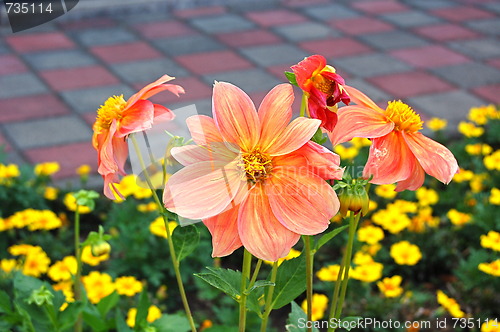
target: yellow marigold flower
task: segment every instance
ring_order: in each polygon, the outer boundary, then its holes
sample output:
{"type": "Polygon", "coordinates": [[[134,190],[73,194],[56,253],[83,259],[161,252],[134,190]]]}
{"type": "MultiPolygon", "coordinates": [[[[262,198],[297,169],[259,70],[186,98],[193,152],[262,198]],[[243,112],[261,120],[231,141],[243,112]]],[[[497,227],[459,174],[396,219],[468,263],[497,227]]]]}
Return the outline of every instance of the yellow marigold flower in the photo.
{"type": "Polygon", "coordinates": [[[421,187],[416,190],[416,196],[420,204],[421,205],[425,206],[432,205],[436,204],[439,200],[439,196],[437,192],[433,189],[428,188],[424,187],[421,187]]]}
{"type": "Polygon", "coordinates": [[[109,253],[97,257],[93,255],[91,250],[91,246],[89,245],[90,246],[85,246],[82,250],[82,262],[92,266],[96,266],[100,264],[101,262],[109,259],[109,253]]]}
{"type": "Polygon", "coordinates": [[[44,251],[40,250],[41,251],[33,251],[27,254],[24,261],[22,269],[22,273],[29,276],[38,277],[42,274],[47,272],[50,264],[50,259],[44,251]]]}
{"type": "Polygon", "coordinates": [[[18,265],[18,261],[14,259],[1,259],[0,262],[0,269],[6,273],[8,274],[14,270],[17,269],[18,265]]]}
{"type": "MultiPolygon", "coordinates": [[[[72,193],[67,193],[64,198],[63,202],[68,210],[71,211],[76,211],[77,207],[76,200],[72,193]]],[[[90,208],[86,206],[78,206],[78,210],[80,214],[86,214],[91,212],[90,208]]]]}
{"type": "Polygon", "coordinates": [[[89,300],[94,304],[98,303],[101,299],[111,294],[115,290],[115,286],[110,275],[96,271],[92,271],[86,276],[82,277],[82,281],[87,293],[89,300]]]}
{"type": "Polygon", "coordinates": [[[6,219],[0,218],[0,232],[1,232],[14,228],[14,226],[11,221],[12,221],[12,218],[8,218],[6,219]]]}
{"type": "Polygon", "coordinates": [[[489,203],[493,205],[500,205],[500,189],[496,188],[492,188],[490,194],[489,199],[489,203]]]}
{"type": "Polygon", "coordinates": [[[411,243],[407,241],[400,241],[400,242],[393,244],[390,249],[390,254],[397,264],[402,265],[414,265],[418,263],[422,257],[421,251],[418,246],[411,243]]]}
{"type": "Polygon", "coordinates": [[[134,194],[134,193],[137,189],[138,188],[136,175],[131,174],[125,176],[121,179],[120,183],[116,184],[115,185],[119,192],[125,197],[127,197],[134,194]]]}
{"type": "Polygon", "coordinates": [[[370,225],[362,227],[357,231],[357,236],[359,241],[364,242],[369,244],[373,244],[377,243],[383,239],[384,237],[384,233],[382,229],[378,227],[370,225]]]}
{"type": "Polygon", "coordinates": [[[358,137],[354,137],[350,142],[352,145],[353,146],[359,149],[366,146],[370,146],[371,145],[371,141],[369,139],[365,138],[358,137]]]}
{"type": "Polygon", "coordinates": [[[439,217],[434,217],[432,214],[432,208],[427,206],[419,209],[418,214],[411,219],[411,223],[408,228],[410,231],[419,233],[424,231],[428,227],[434,228],[438,226],[440,221],[439,217]]]}
{"type": "Polygon", "coordinates": [[[474,176],[470,182],[470,187],[473,193],[477,193],[482,192],[484,188],[483,181],[488,178],[488,175],[483,173],[484,174],[478,174],[474,176]]]}
{"type": "Polygon", "coordinates": [[[466,138],[477,137],[482,136],[484,132],[484,128],[480,127],[476,127],[473,123],[469,122],[461,121],[459,124],[458,128],[459,132],[463,134],[466,138]]]}
{"type": "Polygon", "coordinates": [[[434,117],[432,118],[426,122],[426,126],[431,130],[434,131],[438,131],[446,128],[447,124],[447,120],[445,119],[434,117]]]}
{"type": "Polygon", "coordinates": [[[369,202],[369,206],[368,210],[371,211],[373,211],[377,209],[378,207],[378,203],[374,201],[370,200],[369,202]]]}
{"type": "Polygon", "coordinates": [[[454,225],[461,226],[465,224],[470,222],[472,217],[470,214],[460,212],[456,209],[452,209],[448,211],[447,216],[448,218],[454,225]]]}
{"type": "Polygon", "coordinates": [[[397,194],[396,190],[395,192],[396,185],[392,184],[388,184],[386,185],[380,185],[376,186],[375,190],[375,194],[380,197],[388,199],[394,199],[397,194]]]}
{"type": "Polygon", "coordinates": [[[151,203],[143,204],[139,204],[137,207],[138,211],[143,212],[143,213],[155,211],[157,208],[157,206],[155,202],[149,202],[151,203]]]}
{"type": "Polygon", "coordinates": [[[500,332],[500,323],[497,317],[494,319],[489,319],[481,325],[481,332],[500,332]]]}
{"type": "Polygon", "coordinates": [[[374,223],[379,225],[388,231],[393,234],[397,234],[406,228],[411,224],[411,221],[407,215],[398,211],[395,209],[383,209],[385,210],[380,210],[374,213],[372,217],[372,220],[374,223]]]}
{"type": "Polygon", "coordinates": [[[481,244],[482,247],[495,250],[496,251],[500,251],[500,233],[499,233],[495,231],[489,231],[486,235],[482,235],[480,236],[481,244]]]}
{"type": "Polygon", "coordinates": [[[117,291],[119,295],[133,296],[136,294],[141,292],[143,287],[142,288],[142,283],[132,276],[124,276],[117,278],[115,281],[115,286],[117,291]]]}
{"type": "Polygon", "coordinates": [[[478,265],[478,269],[483,272],[497,277],[500,277],[500,259],[499,259],[489,263],[481,263],[478,265]]]}
{"type": "Polygon", "coordinates": [[[41,163],[36,165],[34,169],[34,173],[39,176],[49,176],[59,171],[60,167],[59,163],[55,162],[44,162],[46,163],[41,163]]]}
{"type": "MultiPolygon", "coordinates": [[[[148,310],[148,314],[146,320],[151,323],[160,318],[161,318],[161,311],[157,306],[153,305],[151,305],[148,310]]],[[[128,312],[126,322],[128,326],[132,328],[135,326],[135,322],[137,313],[137,309],[135,308],[130,308],[128,312]]]]}
{"type": "Polygon", "coordinates": [[[48,200],[56,200],[58,195],[59,189],[55,188],[56,187],[47,186],[44,191],[44,198],[48,200]]]}
{"type": "MultiPolygon", "coordinates": [[[[154,221],[150,223],[149,229],[151,233],[157,236],[167,238],[167,234],[163,217],[159,216],[161,217],[157,217],[154,221]]],[[[168,224],[169,229],[170,233],[171,234],[178,225],[177,222],[173,221],[169,221],[168,224]]]]}
{"type": "Polygon", "coordinates": [[[60,261],[55,262],[48,270],[48,276],[54,281],[63,281],[70,280],[72,276],[76,274],[77,268],[77,259],[73,256],[66,256],[60,261]]]}
{"type": "Polygon", "coordinates": [[[470,155],[487,155],[491,153],[492,151],[492,147],[487,144],[484,144],[478,143],[476,144],[469,144],[465,146],[465,151],[470,155]]]}
{"type": "Polygon", "coordinates": [[[319,280],[330,282],[335,281],[337,281],[339,275],[340,269],[340,265],[336,264],[332,265],[329,265],[321,268],[316,274],[319,280]]]}
{"type": "Polygon", "coordinates": [[[377,253],[382,247],[380,243],[376,243],[376,244],[362,246],[361,250],[372,256],[372,257],[376,255],[377,253]]]}
{"type": "Polygon", "coordinates": [[[340,144],[334,147],[334,152],[338,154],[341,158],[342,159],[350,160],[355,158],[358,154],[359,153],[359,149],[353,146],[349,147],[346,147],[340,144]]]}
{"type": "Polygon", "coordinates": [[[84,176],[89,175],[92,170],[90,165],[84,164],[80,166],[76,169],[76,174],[81,175],[79,176],[84,176]]]}
{"type": "Polygon", "coordinates": [[[357,266],[351,270],[350,276],[351,278],[365,282],[373,282],[379,280],[382,276],[383,264],[376,262],[371,263],[357,266]]]}
{"type": "MultiPolygon", "coordinates": [[[[323,294],[319,294],[315,293],[312,298],[312,320],[315,321],[319,320],[323,318],[328,304],[328,298],[327,296],[323,294]]],[[[307,312],[307,300],[304,300],[301,306],[304,311],[307,312]]]]}
{"type": "Polygon", "coordinates": [[[493,105],[488,105],[486,106],[476,107],[472,107],[469,111],[468,118],[469,120],[474,122],[479,125],[485,125],[488,121],[488,119],[492,119],[497,117],[496,116],[497,111],[495,106],[493,105]]]}
{"type": "Polygon", "coordinates": [[[397,211],[400,213],[416,213],[418,209],[418,205],[417,203],[404,200],[397,200],[392,203],[389,203],[386,208],[392,210],[397,211]]]}
{"type": "Polygon", "coordinates": [[[483,160],[483,162],[485,166],[488,170],[496,170],[500,171],[500,150],[496,150],[493,154],[490,155],[485,157],[483,160]]]}
{"type": "Polygon", "coordinates": [[[42,248],[39,246],[35,246],[27,244],[20,244],[18,245],[14,245],[9,247],[8,250],[10,254],[14,256],[27,255],[34,252],[43,252],[42,248]]]}
{"type": "Polygon", "coordinates": [[[461,310],[459,305],[456,301],[455,299],[448,297],[445,293],[438,289],[437,294],[437,299],[438,303],[448,311],[453,317],[457,318],[461,318],[465,316],[465,313],[461,310]]]}
{"type": "MultiPolygon", "coordinates": [[[[52,285],[53,289],[57,291],[62,291],[64,295],[67,302],[74,302],[73,284],[72,280],[65,280],[67,281],[62,281],[56,284],[52,285]]],[[[65,309],[60,309],[61,311],[65,309]]]]}
{"type": "MultiPolygon", "coordinates": [[[[284,260],[289,260],[296,257],[300,256],[301,252],[292,248],[291,249],[287,256],[286,256],[282,258],[278,259],[278,266],[282,264],[284,260]]],[[[263,262],[270,265],[273,265],[274,263],[275,262],[263,260],[265,261],[263,262]]]]}
{"type": "Polygon", "coordinates": [[[0,163],[0,179],[8,179],[18,177],[20,176],[20,172],[18,166],[14,164],[5,165],[0,163]]]}
{"type": "Polygon", "coordinates": [[[133,194],[135,198],[139,200],[144,199],[151,197],[152,197],[152,192],[149,188],[145,188],[140,186],[138,186],[134,192],[133,194]]]}
{"type": "Polygon", "coordinates": [[[378,282],[377,285],[379,289],[384,295],[384,296],[389,298],[396,297],[400,296],[403,292],[403,288],[400,286],[402,281],[402,277],[398,275],[396,275],[392,277],[387,277],[378,282]]]}
{"type": "Polygon", "coordinates": [[[370,264],[374,262],[373,258],[369,254],[359,251],[355,253],[352,262],[356,265],[361,265],[370,264]]]}
{"type": "Polygon", "coordinates": [[[458,173],[455,174],[452,181],[460,183],[465,181],[469,181],[474,177],[474,173],[471,171],[460,168],[458,173]]]}
{"type": "Polygon", "coordinates": [[[42,210],[40,211],[34,211],[31,222],[28,224],[28,228],[30,231],[41,230],[49,230],[61,227],[62,223],[61,219],[53,212],[50,210],[42,210]]]}

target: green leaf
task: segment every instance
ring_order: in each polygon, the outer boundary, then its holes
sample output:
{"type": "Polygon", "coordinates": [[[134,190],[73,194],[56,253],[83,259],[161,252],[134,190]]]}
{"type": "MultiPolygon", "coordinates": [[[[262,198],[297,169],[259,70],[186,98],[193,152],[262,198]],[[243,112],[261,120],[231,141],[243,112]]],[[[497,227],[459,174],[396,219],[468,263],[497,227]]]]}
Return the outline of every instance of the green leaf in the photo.
{"type": "Polygon", "coordinates": [[[333,238],[340,233],[345,229],[349,227],[349,225],[345,225],[340,227],[339,227],[328,233],[322,236],[318,241],[315,247],[316,252],[318,250],[325,244],[333,238]]]}
{"type": "Polygon", "coordinates": [[[322,128],[318,128],[317,130],[311,139],[313,141],[321,145],[326,142],[328,138],[324,135],[321,129],[322,128]]]}
{"type": "Polygon", "coordinates": [[[298,86],[296,79],[295,73],[291,72],[289,72],[285,71],[285,75],[288,80],[290,84],[297,86],[298,86]]]}
{"type": "Polygon", "coordinates": [[[7,313],[7,314],[12,312],[10,297],[9,296],[5,291],[1,290],[0,291],[0,313],[7,313]]]}
{"type": "MultiPolygon", "coordinates": [[[[295,301],[291,301],[291,311],[288,317],[286,326],[285,327],[287,332],[306,332],[307,330],[306,324],[307,320],[307,315],[295,301]]],[[[315,332],[319,332],[317,328],[313,326],[312,331],[315,332]]]]}
{"type": "Polygon", "coordinates": [[[179,226],[174,229],[172,236],[174,246],[177,256],[179,262],[186,257],[195,250],[199,242],[200,234],[196,226],[192,225],[188,225],[183,227],[179,226]]]}
{"type": "Polygon", "coordinates": [[[144,323],[146,323],[146,319],[148,314],[150,303],[147,293],[146,289],[144,289],[141,293],[139,300],[139,304],[137,309],[137,313],[135,323],[135,330],[139,332],[139,327],[144,323]]]}
{"type": "Polygon", "coordinates": [[[131,332],[134,331],[130,328],[127,325],[123,315],[119,309],[117,309],[115,314],[116,328],[117,332],[131,332]]]}
{"type": "Polygon", "coordinates": [[[105,318],[108,312],[114,307],[115,307],[119,300],[119,295],[115,290],[114,292],[102,299],[100,301],[97,305],[97,308],[103,318],[105,318]]]}
{"type": "Polygon", "coordinates": [[[163,314],[162,317],[152,323],[151,325],[156,328],[157,332],[186,332],[191,330],[188,319],[184,315],[180,314],[173,314],[171,315],[167,314],[163,314]]]}
{"type": "Polygon", "coordinates": [[[81,313],[85,306],[85,303],[78,301],[77,302],[73,302],[68,304],[67,308],[63,311],[60,311],[58,316],[58,320],[60,324],[61,328],[59,328],[63,331],[69,328],[74,326],[79,314],[81,313]]]}
{"type": "Polygon", "coordinates": [[[106,331],[107,329],[107,325],[105,320],[101,317],[100,313],[94,305],[88,304],[84,309],[82,313],[83,321],[91,327],[93,331],[97,332],[98,331],[106,331]]]}
{"type": "Polygon", "coordinates": [[[247,300],[247,308],[251,311],[256,312],[261,319],[262,317],[262,308],[264,300],[264,287],[259,287],[254,290],[248,295],[247,300]]]}
{"type": "Polygon", "coordinates": [[[276,284],[266,280],[257,280],[252,287],[246,291],[246,293],[247,295],[251,293],[253,291],[258,288],[270,286],[274,286],[276,284]]]}
{"type": "Polygon", "coordinates": [[[199,273],[194,275],[203,280],[214,287],[222,291],[236,300],[240,299],[241,277],[241,272],[228,269],[216,268],[210,267],[206,268],[211,272],[207,273],[199,273]]]}
{"type": "Polygon", "coordinates": [[[272,307],[274,309],[278,309],[291,302],[298,296],[306,290],[306,268],[305,255],[301,254],[300,256],[289,260],[285,260],[279,267],[277,273],[275,290],[274,288],[272,307]]]}

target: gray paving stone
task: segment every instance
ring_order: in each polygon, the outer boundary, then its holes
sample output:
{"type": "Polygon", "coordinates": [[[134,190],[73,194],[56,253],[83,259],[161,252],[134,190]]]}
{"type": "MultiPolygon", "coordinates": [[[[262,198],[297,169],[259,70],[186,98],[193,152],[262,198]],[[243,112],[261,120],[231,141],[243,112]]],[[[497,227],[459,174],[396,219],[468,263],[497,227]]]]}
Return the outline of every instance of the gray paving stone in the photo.
{"type": "Polygon", "coordinates": [[[189,75],[188,71],[179,66],[179,65],[168,59],[155,59],[153,60],[139,61],[110,65],[113,71],[124,81],[128,83],[139,83],[152,82],[159,78],[163,74],[165,73],[171,76],[180,77],[189,75]]]}
{"type": "Polygon", "coordinates": [[[106,86],[80,90],[66,91],[61,92],[61,96],[66,103],[70,105],[72,109],[80,113],[84,113],[97,110],[105,101],[110,96],[123,94],[126,99],[136,92],[136,91],[125,85],[122,84],[118,85],[106,86]]]}
{"type": "Polygon", "coordinates": [[[32,53],[23,55],[24,59],[29,63],[37,70],[45,70],[67,68],[71,68],[88,66],[96,64],[97,62],[95,58],[84,52],[77,50],[63,50],[59,51],[38,53],[32,53]]]}
{"type": "Polygon", "coordinates": [[[400,27],[407,28],[411,28],[418,27],[426,25],[435,24],[443,21],[438,18],[427,13],[424,13],[420,11],[413,10],[399,13],[393,13],[382,15],[380,17],[387,21],[400,27]]]}
{"type": "Polygon", "coordinates": [[[17,97],[36,94],[46,93],[48,90],[45,84],[40,81],[33,73],[21,73],[23,74],[5,75],[0,77],[0,98],[8,98],[17,97]]]}
{"type": "Polygon", "coordinates": [[[351,74],[356,77],[369,77],[400,72],[408,71],[413,68],[407,64],[388,55],[378,53],[376,54],[372,54],[348,57],[336,59],[335,66],[351,74]]]}
{"type": "Polygon", "coordinates": [[[255,28],[255,24],[248,20],[240,16],[233,14],[225,14],[221,15],[195,18],[190,20],[191,24],[197,28],[203,31],[208,33],[215,34],[227,32],[231,32],[247,30],[255,28]]]}
{"type": "MultiPolygon", "coordinates": [[[[466,22],[466,25],[475,30],[485,34],[488,35],[500,36],[500,18],[495,18],[491,19],[485,19],[477,20],[466,22]]],[[[498,40],[497,43],[498,45],[498,40]]]]}
{"type": "Polygon", "coordinates": [[[306,40],[321,39],[332,37],[337,37],[341,36],[341,33],[326,26],[322,24],[313,22],[307,22],[303,23],[281,26],[275,28],[274,30],[275,32],[293,42],[297,42],[306,40]]]}
{"type": "Polygon", "coordinates": [[[449,122],[449,127],[455,127],[461,121],[465,119],[471,107],[476,107],[485,103],[485,101],[478,98],[463,90],[457,90],[449,92],[440,93],[409,98],[406,100],[410,106],[414,107],[427,113],[428,115],[447,119],[449,122]]]}
{"type": "Polygon", "coordinates": [[[451,48],[472,58],[478,60],[482,60],[491,58],[495,58],[500,56],[500,44],[497,39],[493,38],[485,38],[481,39],[477,39],[464,41],[449,42],[450,49],[451,48]]]}
{"type": "Polygon", "coordinates": [[[480,63],[466,63],[458,65],[449,66],[437,68],[432,70],[437,75],[463,88],[472,88],[484,85],[500,83],[500,70],[494,68],[480,63]]]}
{"type": "Polygon", "coordinates": [[[445,0],[407,0],[403,2],[405,2],[410,5],[413,6],[424,9],[426,9],[430,10],[443,8],[452,7],[457,5],[457,2],[445,0]]]}
{"type": "Polygon", "coordinates": [[[154,40],[152,41],[154,45],[165,53],[171,56],[178,56],[188,54],[222,50],[226,47],[217,41],[207,36],[198,34],[195,34],[178,37],[154,40]]]}
{"type": "Polygon", "coordinates": [[[490,2],[492,3],[487,3],[483,4],[483,7],[487,10],[500,14],[500,2],[490,2]]]}
{"type": "Polygon", "coordinates": [[[388,94],[361,79],[355,78],[354,79],[350,79],[346,81],[347,85],[354,87],[361,91],[369,97],[378,104],[386,105],[389,100],[390,102],[393,98],[388,94]]]}
{"type": "Polygon", "coordinates": [[[258,46],[245,48],[240,49],[240,52],[254,62],[262,66],[267,67],[275,65],[284,64],[291,64],[296,63],[300,61],[308,55],[310,55],[293,45],[287,44],[277,44],[275,45],[258,46]]]}
{"type": "Polygon", "coordinates": [[[247,70],[232,71],[203,76],[204,81],[211,85],[215,80],[229,82],[235,84],[247,93],[268,91],[281,82],[277,78],[261,69],[251,69],[247,70]]]}
{"type": "Polygon", "coordinates": [[[398,30],[393,31],[377,33],[367,35],[363,35],[358,37],[367,44],[375,48],[384,51],[405,48],[424,46],[429,44],[425,40],[410,33],[404,31],[398,30]]]}
{"type": "Polygon", "coordinates": [[[325,21],[329,21],[335,19],[343,19],[357,17],[361,15],[359,13],[341,4],[328,4],[324,5],[311,6],[304,8],[304,12],[315,19],[325,21]]]}
{"type": "Polygon", "coordinates": [[[0,54],[6,54],[10,52],[10,51],[6,45],[1,39],[0,42],[0,54]]]}
{"type": "Polygon", "coordinates": [[[136,41],[137,37],[123,28],[117,27],[113,27],[109,28],[89,29],[84,30],[71,32],[70,35],[81,43],[86,46],[107,45],[124,43],[129,42],[136,41]]]}
{"type": "Polygon", "coordinates": [[[28,148],[43,147],[53,145],[86,141],[90,140],[92,136],[92,132],[88,125],[82,120],[76,116],[65,116],[63,117],[56,117],[26,122],[12,123],[5,127],[5,130],[9,136],[20,148],[24,149],[28,148]]]}

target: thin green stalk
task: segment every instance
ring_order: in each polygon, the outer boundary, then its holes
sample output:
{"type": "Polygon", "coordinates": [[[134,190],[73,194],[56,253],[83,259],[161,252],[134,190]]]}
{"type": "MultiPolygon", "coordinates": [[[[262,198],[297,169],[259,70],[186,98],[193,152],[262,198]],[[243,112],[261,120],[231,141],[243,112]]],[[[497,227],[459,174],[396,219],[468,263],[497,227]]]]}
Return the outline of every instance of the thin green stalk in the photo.
{"type": "MultiPolygon", "coordinates": [[[[304,234],[303,238],[305,246],[306,270],[306,292],[307,298],[306,297],[307,308],[307,321],[312,322],[312,308],[313,286],[313,253],[311,250],[311,245],[310,240],[311,236],[305,235],[304,234]]],[[[312,332],[312,325],[308,324],[307,332],[312,332]]]]}
{"type": "MultiPolygon", "coordinates": [[[[80,219],[79,206],[77,203],[75,213],[74,236],[74,240],[75,254],[77,261],[77,269],[74,282],[74,295],[75,301],[81,300],[81,279],[82,261],[80,243],[80,219]]],[[[82,318],[81,313],[79,313],[74,328],[75,332],[82,332],[82,318]]]]}
{"type": "Polygon", "coordinates": [[[254,285],[262,264],[262,260],[260,259],[258,259],[257,263],[255,268],[251,279],[248,288],[250,289],[254,285]]]}
{"type": "Polygon", "coordinates": [[[346,253],[344,253],[339,271],[336,282],[335,281],[335,286],[332,298],[332,303],[329,316],[330,318],[334,317],[336,310],[338,302],[340,290],[340,286],[342,282],[345,265],[346,257],[346,253]]]}
{"type": "MultiPolygon", "coordinates": [[[[267,328],[267,325],[270,313],[272,310],[273,299],[273,295],[275,287],[274,285],[269,286],[263,317],[262,319],[260,332],[265,332],[267,328]]],[[[278,268],[278,262],[274,262],[272,268],[271,277],[270,282],[275,283],[276,281],[277,272],[278,268]]]]}
{"type": "Polygon", "coordinates": [[[189,322],[192,332],[197,332],[196,326],[194,322],[185,291],[179,267],[180,266],[175,250],[170,230],[168,226],[168,221],[165,215],[165,210],[157,194],[145,165],[143,158],[136,139],[134,135],[131,135],[131,140],[139,160],[141,167],[144,171],[144,175],[147,183],[152,193],[160,213],[162,215],[166,229],[168,245],[169,245],[170,254],[175,273],[178,286],[185,312],[189,322]]]}
{"type": "Polygon", "coordinates": [[[246,315],[247,309],[246,311],[247,289],[247,281],[250,277],[251,263],[252,255],[244,248],[244,254],[242,267],[241,290],[241,296],[239,300],[239,332],[245,332],[246,322],[246,315]]]}
{"type": "Polygon", "coordinates": [[[306,115],[307,103],[307,97],[305,93],[305,91],[302,96],[300,111],[300,116],[303,117],[306,115]]]}

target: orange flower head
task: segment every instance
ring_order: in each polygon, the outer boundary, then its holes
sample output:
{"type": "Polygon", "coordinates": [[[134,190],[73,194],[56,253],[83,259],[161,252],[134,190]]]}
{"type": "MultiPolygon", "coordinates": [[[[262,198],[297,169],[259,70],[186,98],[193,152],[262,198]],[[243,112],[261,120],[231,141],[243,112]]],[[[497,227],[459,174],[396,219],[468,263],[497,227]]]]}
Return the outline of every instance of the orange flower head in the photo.
{"type": "Polygon", "coordinates": [[[344,88],[345,81],[336,71],[334,67],[326,64],[326,59],[320,55],[313,55],[303,60],[296,65],[291,67],[296,76],[297,83],[307,96],[308,102],[308,110],[311,117],[322,121],[321,126],[329,131],[333,130],[337,122],[337,103],[341,101],[349,105],[350,99],[344,88]]]}

